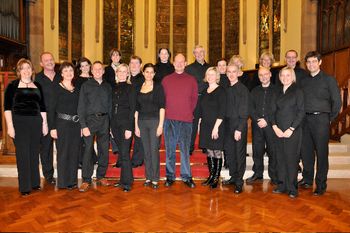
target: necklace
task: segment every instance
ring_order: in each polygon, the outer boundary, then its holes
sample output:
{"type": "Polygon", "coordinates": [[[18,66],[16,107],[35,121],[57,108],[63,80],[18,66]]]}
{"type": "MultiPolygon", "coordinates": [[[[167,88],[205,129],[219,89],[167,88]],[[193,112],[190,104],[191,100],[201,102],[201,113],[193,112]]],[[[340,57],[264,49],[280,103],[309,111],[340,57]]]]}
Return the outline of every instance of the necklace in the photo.
{"type": "Polygon", "coordinates": [[[61,83],[60,81],[61,86],[65,89],[71,92],[74,92],[74,87],[71,89],[67,88],[62,81],[61,83]]]}
{"type": "Polygon", "coordinates": [[[21,82],[26,85],[27,89],[28,87],[28,85],[33,82],[32,81],[31,79],[29,82],[24,82],[21,78],[20,81],[21,82]]]}

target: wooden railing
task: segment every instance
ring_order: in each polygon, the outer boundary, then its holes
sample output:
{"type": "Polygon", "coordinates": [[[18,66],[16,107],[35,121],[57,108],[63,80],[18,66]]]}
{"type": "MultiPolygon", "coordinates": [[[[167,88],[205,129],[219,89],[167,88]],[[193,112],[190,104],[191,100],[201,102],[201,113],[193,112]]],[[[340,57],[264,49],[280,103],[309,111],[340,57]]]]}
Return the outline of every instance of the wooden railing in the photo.
{"type": "Polygon", "coordinates": [[[0,111],[1,111],[2,133],[2,139],[0,157],[0,163],[14,163],[15,161],[15,149],[12,138],[10,138],[7,134],[7,129],[5,119],[3,114],[4,108],[4,91],[9,82],[10,82],[15,79],[16,79],[15,73],[13,72],[0,72],[0,86],[1,96],[0,94],[1,107],[0,111]]]}
{"type": "Polygon", "coordinates": [[[342,136],[346,134],[350,133],[350,97],[349,93],[350,83],[350,78],[347,83],[341,89],[342,108],[341,109],[339,114],[335,120],[331,123],[330,134],[330,138],[333,140],[340,141],[342,136]]]}

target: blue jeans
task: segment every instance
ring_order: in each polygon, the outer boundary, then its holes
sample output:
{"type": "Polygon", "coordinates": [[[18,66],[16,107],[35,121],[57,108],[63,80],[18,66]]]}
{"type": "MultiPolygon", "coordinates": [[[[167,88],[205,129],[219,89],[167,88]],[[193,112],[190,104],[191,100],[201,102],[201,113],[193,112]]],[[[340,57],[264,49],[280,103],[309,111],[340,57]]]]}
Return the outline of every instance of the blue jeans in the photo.
{"type": "Polygon", "coordinates": [[[171,180],[175,180],[176,176],[175,174],[176,170],[175,164],[176,162],[176,145],[179,144],[181,159],[180,175],[182,180],[186,181],[192,178],[190,164],[190,157],[189,153],[191,140],[192,127],[192,123],[185,122],[174,120],[169,120],[165,119],[164,126],[164,137],[166,149],[166,175],[167,179],[171,180]]]}

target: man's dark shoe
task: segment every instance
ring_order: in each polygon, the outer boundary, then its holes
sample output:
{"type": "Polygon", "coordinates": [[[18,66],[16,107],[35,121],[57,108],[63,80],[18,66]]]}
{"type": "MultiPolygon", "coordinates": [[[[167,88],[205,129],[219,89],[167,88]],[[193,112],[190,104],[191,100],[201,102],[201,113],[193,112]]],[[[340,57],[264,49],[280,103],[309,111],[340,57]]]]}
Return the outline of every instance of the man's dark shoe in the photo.
{"type": "Polygon", "coordinates": [[[165,183],[164,184],[165,187],[169,187],[172,186],[175,181],[174,180],[166,179],[165,183]]]}
{"type": "Polygon", "coordinates": [[[185,185],[186,184],[188,187],[192,188],[196,188],[194,187],[196,186],[192,179],[187,179],[189,180],[183,181],[185,185]]]}
{"type": "Polygon", "coordinates": [[[322,196],[326,191],[326,189],[316,189],[313,193],[314,196],[322,196]]]}
{"type": "Polygon", "coordinates": [[[130,192],[131,190],[131,186],[129,185],[124,185],[123,187],[123,191],[126,192],[130,192]]]}
{"type": "Polygon", "coordinates": [[[235,185],[235,180],[231,177],[230,179],[226,180],[225,179],[222,183],[222,185],[235,185]]]}
{"type": "Polygon", "coordinates": [[[289,195],[289,197],[293,199],[297,198],[298,194],[294,192],[290,192],[289,195]]]}
{"type": "Polygon", "coordinates": [[[46,181],[46,183],[53,185],[57,184],[56,183],[56,180],[53,178],[47,178],[46,181]]]}
{"type": "Polygon", "coordinates": [[[237,185],[234,190],[234,193],[237,194],[238,194],[242,193],[243,189],[242,185],[237,185]]]}
{"type": "Polygon", "coordinates": [[[298,186],[304,188],[304,189],[308,189],[313,187],[313,185],[308,183],[303,180],[305,179],[303,179],[298,182],[298,186]]]}
{"type": "Polygon", "coordinates": [[[36,186],[31,188],[33,189],[31,190],[39,190],[37,191],[41,190],[41,186],[36,186]]]}
{"type": "Polygon", "coordinates": [[[278,181],[273,179],[271,181],[270,179],[270,184],[275,185],[279,184],[278,183],[278,181]]]}
{"type": "Polygon", "coordinates": [[[261,176],[259,176],[255,174],[254,175],[246,179],[246,183],[249,184],[256,182],[260,182],[263,181],[263,177],[261,176]]]}
{"type": "Polygon", "coordinates": [[[30,195],[30,192],[21,192],[22,197],[23,196],[27,196],[30,195]]]}
{"type": "Polygon", "coordinates": [[[273,190],[272,193],[276,194],[280,194],[284,193],[284,191],[280,189],[277,188],[273,190]]]}
{"type": "Polygon", "coordinates": [[[208,152],[206,148],[203,148],[202,151],[203,154],[207,154],[208,152]]]}

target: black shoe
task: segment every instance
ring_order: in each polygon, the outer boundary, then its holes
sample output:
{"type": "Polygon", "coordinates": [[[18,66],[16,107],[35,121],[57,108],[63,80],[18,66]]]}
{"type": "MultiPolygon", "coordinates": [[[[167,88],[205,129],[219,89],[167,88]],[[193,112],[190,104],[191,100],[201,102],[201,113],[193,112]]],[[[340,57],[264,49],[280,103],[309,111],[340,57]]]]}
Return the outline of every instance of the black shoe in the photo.
{"type": "Polygon", "coordinates": [[[21,192],[22,197],[23,196],[27,196],[30,195],[30,192],[21,192]]]}
{"type": "Polygon", "coordinates": [[[270,180],[270,184],[275,185],[279,184],[278,183],[278,181],[276,180],[270,180]]]}
{"type": "Polygon", "coordinates": [[[242,185],[237,185],[234,190],[235,195],[236,194],[238,194],[242,193],[243,188],[242,185]]]}
{"type": "Polygon", "coordinates": [[[235,185],[235,180],[231,177],[230,179],[226,180],[225,179],[222,183],[222,185],[235,185]]]}
{"type": "Polygon", "coordinates": [[[126,192],[130,192],[131,190],[131,186],[129,185],[124,185],[123,187],[123,191],[126,192]]]}
{"type": "Polygon", "coordinates": [[[303,188],[306,189],[312,188],[313,185],[308,183],[303,180],[305,179],[303,179],[298,182],[298,186],[303,188]]]}
{"type": "Polygon", "coordinates": [[[146,180],[143,185],[143,186],[148,187],[151,185],[151,181],[150,180],[146,180]]]}
{"type": "Polygon", "coordinates": [[[39,190],[37,191],[41,190],[41,187],[40,186],[39,186],[32,187],[32,190],[39,190]]]}
{"type": "Polygon", "coordinates": [[[246,179],[246,183],[248,184],[256,182],[260,182],[263,181],[263,177],[261,176],[259,176],[255,174],[254,175],[246,179]]]}
{"type": "Polygon", "coordinates": [[[321,196],[327,191],[324,189],[316,189],[313,193],[314,196],[321,196]]]}
{"type": "Polygon", "coordinates": [[[203,154],[207,154],[208,153],[206,148],[203,148],[202,151],[203,154]]]}
{"type": "Polygon", "coordinates": [[[289,197],[293,199],[297,198],[298,194],[294,192],[290,192],[289,195],[289,197]]]}
{"type": "Polygon", "coordinates": [[[121,167],[121,163],[119,161],[114,165],[113,166],[113,167],[120,168],[121,167]]]}
{"type": "Polygon", "coordinates": [[[186,184],[188,187],[192,188],[195,188],[196,185],[195,184],[192,179],[193,178],[189,179],[185,181],[183,181],[185,185],[186,184]]]}
{"type": "Polygon", "coordinates": [[[276,194],[280,194],[284,193],[284,191],[277,188],[273,190],[272,193],[276,194]]]}
{"type": "Polygon", "coordinates": [[[152,181],[152,188],[154,189],[158,189],[159,188],[159,184],[157,183],[153,183],[152,181]]]}
{"type": "Polygon", "coordinates": [[[57,184],[56,183],[56,180],[53,178],[47,178],[46,181],[46,183],[53,185],[57,184]]]}
{"type": "Polygon", "coordinates": [[[132,163],[132,168],[136,168],[142,166],[143,164],[144,163],[136,164],[132,163]]]}
{"type": "Polygon", "coordinates": [[[165,183],[164,184],[165,187],[169,187],[172,186],[175,181],[174,180],[166,179],[165,183]]]}
{"type": "Polygon", "coordinates": [[[213,180],[215,166],[214,163],[214,158],[212,157],[207,157],[207,163],[209,172],[209,176],[208,177],[205,181],[200,184],[203,186],[207,186],[211,184],[213,180]]]}
{"type": "Polygon", "coordinates": [[[193,154],[193,150],[190,150],[189,153],[189,155],[192,155],[193,154]]]}
{"type": "Polygon", "coordinates": [[[219,158],[213,158],[214,166],[213,174],[213,178],[210,184],[210,188],[214,189],[217,188],[220,178],[220,175],[222,167],[223,160],[222,158],[218,159],[219,158]]]}
{"type": "Polygon", "coordinates": [[[77,188],[77,185],[75,184],[73,185],[69,185],[67,186],[67,190],[73,190],[73,189],[77,188]]]}

